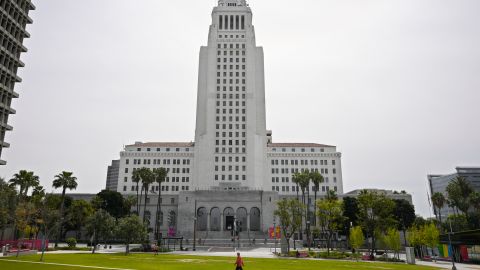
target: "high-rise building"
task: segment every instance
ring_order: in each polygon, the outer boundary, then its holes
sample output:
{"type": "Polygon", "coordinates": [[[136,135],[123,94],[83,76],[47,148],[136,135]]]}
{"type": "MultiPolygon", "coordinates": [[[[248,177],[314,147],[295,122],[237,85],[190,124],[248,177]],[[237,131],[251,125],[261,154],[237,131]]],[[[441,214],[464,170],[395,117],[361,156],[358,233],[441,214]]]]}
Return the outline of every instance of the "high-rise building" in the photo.
{"type": "Polygon", "coordinates": [[[106,190],[117,191],[118,187],[119,171],[120,165],[119,167],[120,161],[121,160],[112,160],[112,164],[109,166],[108,167],[107,171],[106,186],[106,190]]]}
{"type": "MultiPolygon", "coordinates": [[[[152,168],[165,167],[168,171],[168,176],[163,184],[154,183],[149,186],[146,216],[153,228],[157,219],[163,233],[170,232],[189,237],[193,231],[192,218],[197,212],[198,220],[197,228],[200,232],[199,238],[212,237],[221,238],[227,236],[234,220],[241,221],[243,231],[252,233],[248,236],[263,235],[272,224],[274,211],[279,198],[294,196],[299,192],[298,187],[292,180],[292,174],[307,170],[320,172],[325,178],[318,191],[320,198],[332,189],[339,194],[343,193],[341,157],[335,146],[312,143],[273,143],[272,132],[266,129],[264,65],[263,49],[256,44],[251,9],[244,0],[220,0],[213,10],[207,46],[201,47],[200,51],[195,142],[139,142],[126,146],[120,154],[119,172],[117,190],[124,194],[134,195],[141,192],[132,178],[132,172],[142,167],[152,168]],[[161,192],[161,211],[155,215],[157,200],[161,192]]],[[[308,190],[315,191],[312,184],[308,190]]]]}
{"type": "MultiPolygon", "coordinates": [[[[1,48],[0,53],[0,70],[1,68],[0,80],[0,158],[3,148],[10,147],[9,143],[5,142],[5,135],[6,131],[10,131],[14,128],[8,124],[9,115],[17,113],[11,106],[12,98],[18,98],[19,94],[14,91],[16,83],[21,82],[21,78],[16,74],[19,67],[23,67],[24,63],[20,59],[21,52],[27,52],[27,48],[23,45],[24,38],[30,38],[30,34],[26,31],[26,25],[32,23],[32,19],[28,15],[30,10],[34,10],[35,7],[30,0],[0,0],[0,44],[1,48]]],[[[6,161],[0,159],[0,165],[5,165],[6,161]]]]}
{"type": "MultiPolygon", "coordinates": [[[[427,176],[430,192],[430,196],[436,193],[442,193],[446,198],[447,196],[446,189],[448,185],[458,177],[464,178],[471,186],[476,192],[480,192],[480,167],[456,167],[456,173],[446,174],[441,175],[439,174],[432,174],[427,176]]],[[[450,208],[446,203],[443,208],[437,209],[432,205],[433,212],[438,218],[440,214],[442,217],[446,217],[451,214],[455,213],[455,209],[450,208]]]]}

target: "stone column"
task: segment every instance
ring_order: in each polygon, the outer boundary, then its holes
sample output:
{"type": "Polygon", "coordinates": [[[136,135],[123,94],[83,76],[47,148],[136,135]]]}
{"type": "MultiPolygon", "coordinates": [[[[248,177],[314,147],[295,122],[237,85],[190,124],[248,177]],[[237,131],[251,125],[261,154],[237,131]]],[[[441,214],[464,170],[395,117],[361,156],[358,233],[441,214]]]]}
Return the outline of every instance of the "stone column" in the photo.
{"type": "Polygon", "coordinates": [[[211,214],[209,213],[207,213],[207,231],[210,231],[211,225],[211,214]]]}
{"type": "Polygon", "coordinates": [[[247,226],[246,227],[248,232],[250,229],[250,214],[251,213],[247,212],[247,226]]]}
{"type": "Polygon", "coordinates": [[[224,231],[224,214],[222,213],[220,213],[220,231],[224,231]]]}

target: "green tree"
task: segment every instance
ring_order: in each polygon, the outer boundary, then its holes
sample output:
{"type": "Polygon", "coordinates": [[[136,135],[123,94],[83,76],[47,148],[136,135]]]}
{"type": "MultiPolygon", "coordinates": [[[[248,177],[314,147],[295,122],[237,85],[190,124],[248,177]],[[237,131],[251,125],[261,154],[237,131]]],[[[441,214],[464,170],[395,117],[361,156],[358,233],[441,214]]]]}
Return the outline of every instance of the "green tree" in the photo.
{"type": "Polygon", "coordinates": [[[434,207],[434,212],[438,219],[439,217],[439,222],[442,223],[442,219],[441,210],[444,206],[446,202],[446,198],[445,197],[442,193],[438,192],[437,192],[432,195],[431,200],[434,207]]]}
{"type": "Polygon", "coordinates": [[[66,191],[67,189],[69,190],[76,189],[78,185],[77,182],[77,178],[73,176],[73,172],[69,172],[63,171],[63,172],[55,176],[55,178],[53,181],[53,187],[56,189],[61,188],[62,190],[62,196],[61,194],[62,202],[60,208],[60,222],[57,236],[55,240],[55,247],[58,247],[58,243],[62,234],[63,225],[64,219],[65,203],[64,203],[66,191]]]}
{"type": "MultiPolygon", "coordinates": [[[[319,190],[320,186],[320,184],[324,182],[324,177],[317,171],[313,171],[310,173],[310,177],[312,184],[313,182],[314,190],[314,201],[317,202],[317,194],[319,190]]],[[[317,209],[316,210],[317,205],[316,202],[314,205],[314,224],[316,227],[317,221],[316,215],[317,209]]]]}
{"type": "Polygon", "coordinates": [[[46,243],[46,239],[49,239],[52,234],[57,231],[60,217],[59,209],[55,205],[51,203],[50,197],[55,195],[46,195],[40,200],[39,214],[37,222],[39,224],[39,228],[42,233],[42,244],[41,249],[42,251],[40,261],[43,261],[46,248],[47,248],[46,243]]]}
{"type": "Polygon", "coordinates": [[[85,223],[88,218],[93,215],[94,211],[95,211],[92,205],[88,202],[84,200],[76,200],[72,202],[67,215],[68,219],[68,223],[72,229],[76,231],[76,238],[77,240],[81,238],[81,230],[85,223]]]}
{"type": "Polygon", "coordinates": [[[119,238],[123,240],[126,246],[125,255],[129,254],[130,250],[130,244],[137,241],[142,241],[146,236],[146,228],[143,222],[139,218],[138,216],[133,215],[120,219],[116,228],[116,234],[119,238]]]}
{"type": "Polygon", "coordinates": [[[14,214],[16,207],[16,200],[17,194],[15,189],[7,184],[4,179],[0,178],[0,228],[1,232],[0,241],[4,239],[4,231],[8,226],[13,224],[14,220],[14,214]]]}
{"type": "Polygon", "coordinates": [[[376,249],[376,243],[378,232],[385,232],[388,227],[395,223],[393,216],[393,210],[395,206],[394,202],[383,194],[378,194],[377,192],[364,190],[359,194],[358,198],[359,214],[358,212],[359,224],[366,233],[369,238],[371,238],[370,255],[371,253],[372,258],[376,249]]]}
{"type": "Polygon", "coordinates": [[[158,195],[156,211],[155,228],[155,236],[159,243],[161,242],[160,235],[160,222],[159,222],[161,210],[161,203],[162,199],[161,197],[162,183],[166,181],[165,180],[168,174],[168,171],[164,168],[155,168],[154,170],[153,168],[154,179],[156,183],[158,183],[159,187],[159,191],[158,195]]]}
{"type": "Polygon", "coordinates": [[[18,231],[19,229],[20,235],[20,240],[18,241],[17,248],[17,252],[16,257],[20,256],[19,255],[20,250],[23,244],[24,237],[28,227],[31,223],[32,222],[37,210],[34,204],[30,202],[22,202],[18,204],[18,205],[15,212],[15,221],[18,231]]]}
{"type": "Polygon", "coordinates": [[[439,242],[439,237],[440,233],[438,229],[435,225],[434,223],[430,223],[428,224],[427,224],[422,228],[425,241],[424,241],[426,245],[432,249],[432,252],[438,246],[439,242]]]}
{"type": "Polygon", "coordinates": [[[91,216],[87,220],[86,224],[87,234],[91,237],[92,249],[92,253],[95,253],[96,248],[100,240],[104,240],[104,243],[108,241],[109,237],[111,237],[115,228],[115,220],[109,213],[102,209],[99,209],[91,216]]]}
{"type": "MultiPolygon", "coordinates": [[[[349,237],[349,241],[351,246],[354,250],[354,254],[359,251],[357,250],[364,244],[365,240],[363,232],[361,227],[360,226],[356,226],[351,228],[350,227],[349,237]]],[[[357,260],[358,262],[358,256],[356,256],[357,260]]]]}
{"type": "Polygon", "coordinates": [[[343,223],[343,218],[342,209],[343,211],[342,203],[337,199],[325,199],[317,201],[318,214],[319,222],[320,227],[321,225],[322,230],[327,237],[327,255],[330,256],[331,243],[331,239],[335,232],[336,232],[342,227],[343,223]]]}
{"type": "Polygon", "coordinates": [[[411,227],[413,224],[416,218],[414,206],[407,201],[402,199],[403,200],[394,200],[395,204],[394,213],[393,211],[394,217],[394,218],[397,222],[397,228],[403,232],[404,238],[404,243],[406,247],[407,243],[406,234],[407,229],[411,227]]]}
{"type": "Polygon", "coordinates": [[[343,217],[344,222],[343,229],[342,227],[341,234],[349,236],[350,230],[353,227],[358,225],[358,218],[357,213],[359,212],[357,199],[352,197],[344,197],[342,207],[343,205],[343,211],[342,211],[344,218],[343,217]]]}
{"type": "Polygon", "coordinates": [[[395,228],[389,228],[383,239],[387,247],[392,251],[393,251],[394,255],[398,260],[399,257],[399,252],[401,248],[400,234],[398,230],[395,228]]]}
{"type": "Polygon", "coordinates": [[[277,208],[274,213],[274,215],[278,217],[280,221],[280,227],[283,235],[287,242],[287,255],[290,250],[290,241],[292,234],[293,236],[294,231],[292,231],[292,213],[291,213],[289,205],[290,201],[286,199],[282,199],[277,202],[277,208]]]}
{"type": "Polygon", "coordinates": [[[106,211],[116,219],[124,217],[130,214],[131,206],[131,202],[128,202],[128,198],[124,198],[122,194],[118,192],[114,191],[107,190],[103,190],[97,194],[95,199],[93,200],[93,204],[95,208],[99,209],[103,209],[106,211]]]}

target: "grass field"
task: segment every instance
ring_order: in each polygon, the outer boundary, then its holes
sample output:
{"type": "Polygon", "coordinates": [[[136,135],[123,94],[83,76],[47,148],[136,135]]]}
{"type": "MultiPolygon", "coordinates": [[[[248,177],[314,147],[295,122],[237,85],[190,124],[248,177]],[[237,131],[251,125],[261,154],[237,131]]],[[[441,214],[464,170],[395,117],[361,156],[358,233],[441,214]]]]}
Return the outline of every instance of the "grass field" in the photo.
{"type": "MultiPolygon", "coordinates": [[[[193,270],[213,270],[234,269],[233,263],[236,258],[218,257],[184,256],[172,255],[133,254],[128,256],[120,254],[47,254],[44,263],[39,263],[39,255],[16,258],[4,258],[0,259],[0,270],[20,269],[59,270],[67,269],[75,270],[98,269],[108,269],[115,270],[119,269],[152,270],[156,269],[167,270],[180,270],[184,269],[193,270]]],[[[379,270],[414,269],[418,270],[425,269],[438,269],[436,268],[398,264],[354,262],[336,261],[323,261],[299,259],[261,259],[245,258],[245,270],[303,270],[320,269],[337,270],[368,269],[379,270]]]]}

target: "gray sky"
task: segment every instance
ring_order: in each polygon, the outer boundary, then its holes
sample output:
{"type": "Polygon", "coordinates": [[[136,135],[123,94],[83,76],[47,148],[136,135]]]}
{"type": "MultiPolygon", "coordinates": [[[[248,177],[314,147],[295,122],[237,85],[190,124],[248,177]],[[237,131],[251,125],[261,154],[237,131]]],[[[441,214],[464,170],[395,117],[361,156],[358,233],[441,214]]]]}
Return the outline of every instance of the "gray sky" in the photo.
{"type": "MultiPolygon", "coordinates": [[[[272,130],[275,142],[313,142],[337,145],[343,156],[344,190],[372,187],[405,190],[412,192],[417,209],[423,216],[430,216],[426,199],[426,174],[431,173],[452,173],[455,166],[480,166],[480,31],[480,0],[417,0],[379,1],[337,0],[253,1],[249,3],[253,9],[258,45],[264,46],[267,95],[267,127],[272,130]]],[[[104,187],[107,166],[112,159],[117,159],[123,145],[139,141],[190,141],[194,139],[197,75],[199,46],[206,45],[211,11],[216,1],[100,0],[36,0],[37,10],[31,13],[34,23],[27,28],[33,37],[25,42],[30,51],[21,57],[27,66],[19,72],[25,81],[15,87],[22,97],[12,102],[18,113],[9,119],[15,130],[6,134],[11,146],[2,156],[9,164],[0,168],[0,176],[8,178],[20,169],[34,170],[44,185],[50,187],[53,176],[63,170],[72,170],[79,179],[78,192],[97,192],[104,187]]]]}

